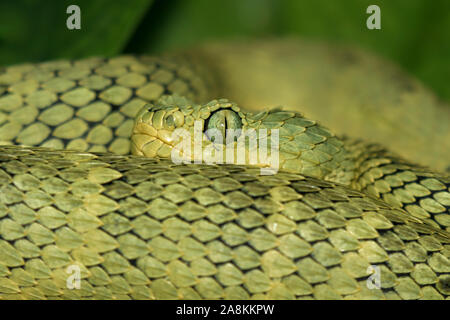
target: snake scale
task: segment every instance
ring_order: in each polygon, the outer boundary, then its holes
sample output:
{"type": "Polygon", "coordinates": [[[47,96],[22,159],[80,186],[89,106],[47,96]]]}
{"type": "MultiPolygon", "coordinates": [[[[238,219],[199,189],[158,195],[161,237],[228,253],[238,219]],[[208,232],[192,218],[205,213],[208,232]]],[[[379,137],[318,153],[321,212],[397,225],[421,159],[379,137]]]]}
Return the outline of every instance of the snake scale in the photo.
{"type": "Polygon", "coordinates": [[[449,112],[421,84],[364,52],[293,40],[271,41],[210,46],[164,57],[126,56],[17,65],[0,69],[0,275],[0,299],[450,299],[450,178],[441,172],[449,164],[449,112]],[[259,166],[224,164],[176,164],[168,158],[171,149],[169,135],[175,127],[190,128],[195,119],[209,126],[231,125],[280,130],[280,169],[275,175],[261,175],[259,166]],[[255,113],[240,110],[279,104],[293,105],[310,117],[319,117],[332,131],[298,113],[277,109],[255,113]],[[79,288],[68,288],[69,267],[80,270],[79,288]],[[379,276],[379,287],[367,285],[374,276],[379,276]],[[346,128],[350,137],[362,137],[365,141],[341,136],[346,128]],[[131,149],[152,159],[129,154],[131,149]],[[386,151],[375,139],[396,152],[386,151]],[[413,164],[402,159],[409,158],[422,165],[413,164]],[[347,105],[347,110],[330,109],[347,105]]]}

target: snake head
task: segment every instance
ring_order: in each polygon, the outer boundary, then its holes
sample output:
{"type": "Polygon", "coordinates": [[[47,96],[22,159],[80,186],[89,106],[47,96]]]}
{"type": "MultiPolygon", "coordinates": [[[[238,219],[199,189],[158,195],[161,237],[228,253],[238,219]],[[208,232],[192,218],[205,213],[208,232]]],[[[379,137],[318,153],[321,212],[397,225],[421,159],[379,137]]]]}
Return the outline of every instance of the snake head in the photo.
{"type": "MultiPolygon", "coordinates": [[[[170,158],[172,150],[186,135],[190,135],[194,138],[200,136],[200,144],[203,149],[212,145],[217,149],[219,144],[224,144],[231,138],[234,142],[239,137],[242,127],[246,124],[245,115],[236,104],[225,99],[215,100],[203,105],[197,104],[183,97],[174,95],[172,96],[164,96],[154,104],[149,104],[143,107],[138,113],[136,117],[131,139],[132,141],[132,153],[136,155],[140,155],[148,157],[153,157],[170,158]],[[231,137],[231,131],[235,133],[231,137]]],[[[189,159],[196,160],[192,155],[189,159]]],[[[191,144],[197,143],[193,140],[191,144]]]]}
{"type": "Polygon", "coordinates": [[[285,111],[279,108],[261,112],[255,114],[243,111],[237,104],[226,99],[213,100],[205,104],[201,105],[179,96],[164,96],[155,103],[144,106],[136,117],[131,139],[132,143],[132,154],[148,157],[170,158],[176,163],[199,163],[203,162],[211,164],[226,163],[252,165],[263,167],[280,168],[293,172],[302,173],[321,178],[331,175],[343,160],[344,154],[343,143],[325,128],[295,112],[285,111]]]}

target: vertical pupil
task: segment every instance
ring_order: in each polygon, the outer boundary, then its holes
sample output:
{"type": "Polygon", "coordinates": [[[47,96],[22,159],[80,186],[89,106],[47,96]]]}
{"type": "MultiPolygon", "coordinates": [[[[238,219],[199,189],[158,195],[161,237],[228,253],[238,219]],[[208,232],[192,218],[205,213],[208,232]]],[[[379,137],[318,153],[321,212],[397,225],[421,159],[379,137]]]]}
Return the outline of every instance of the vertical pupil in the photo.
{"type": "Polygon", "coordinates": [[[227,127],[228,118],[226,114],[225,113],[224,122],[224,127],[223,138],[222,136],[224,142],[225,140],[226,142],[226,136],[228,125],[227,127]]]}
{"type": "MultiPolygon", "coordinates": [[[[227,130],[232,129],[240,129],[242,125],[238,116],[233,111],[229,110],[219,110],[214,112],[207,121],[206,128],[211,129],[215,129],[219,131],[222,136],[223,143],[226,143],[228,134],[227,130]]],[[[214,143],[216,137],[212,136],[208,138],[214,143]]],[[[233,132],[234,139],[233,137],[234,142],[238,139],[233,132]]]]}

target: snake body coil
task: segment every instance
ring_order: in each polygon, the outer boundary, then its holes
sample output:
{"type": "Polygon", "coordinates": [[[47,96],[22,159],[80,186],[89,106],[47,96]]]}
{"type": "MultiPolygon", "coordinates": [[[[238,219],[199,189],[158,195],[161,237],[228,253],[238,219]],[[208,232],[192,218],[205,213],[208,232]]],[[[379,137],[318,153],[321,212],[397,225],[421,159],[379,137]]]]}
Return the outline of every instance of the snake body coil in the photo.
{"type": "MultiPolygon", "coordinates": [[[[376,144],[339,138],[323,127],[297,113],[277,110],[252,114],[241,111],[237,105],[221,100],[202,105],[181,103],[161,96],[177,94],[199,103],[215,98],[228,87],[233,99],[237,93],[223,81],[223,66],[204,66],[189,53],[178,57],[164,58],[122,56],[109,59],[95,58],[77,61],[61,61],[13,66],[0,70],[0,152],[0,299],[266,299],[448,299],[450,295],[450,179],[446,176],[407,162],[376,144]],[[280,130],[281,170],[275,175],[260,175],[260,168],[249,165],[175,164],[167,159],[170,148],[164,145],[170,129],[178,125],[188,127],[195,119],[206,123],[216,110],[234,110],[242,125],[280,130]],[[140,152],[157,158],[128,155],[148,132],[155,133],[140,152]],[[149,103],[155,108],[146,115],[138,112],[149,103]],[[79,271],[79,288],[70,286],[79,271]],[[165,115],[174,113],[169,124],[165,115]]],[[[429,164],[440,168],[449,162],[446,158],[429,164]]],[[[437,124],[435,128],[444,128],[448,123],[437,124]]]]}

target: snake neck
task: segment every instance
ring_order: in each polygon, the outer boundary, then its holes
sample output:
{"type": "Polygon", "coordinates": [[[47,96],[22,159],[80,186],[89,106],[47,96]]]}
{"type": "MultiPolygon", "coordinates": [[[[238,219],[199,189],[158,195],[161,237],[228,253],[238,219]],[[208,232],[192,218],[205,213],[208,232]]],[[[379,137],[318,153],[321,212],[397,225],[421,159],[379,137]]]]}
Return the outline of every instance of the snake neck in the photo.
{"type": "Polygon", "coordinates": [[[438,173],[428,168],[408,161],[378,144],[369,144],[357,139],[343,138],[344,146],[349,166],[343,169],[349,179],[343,182],[352,188],[384,201],[395,208],[401,208],[413,216],[419,218],[433,226],[450,232],[449,222],[450,202],[450,176],[442,173],[438,173]]]}

